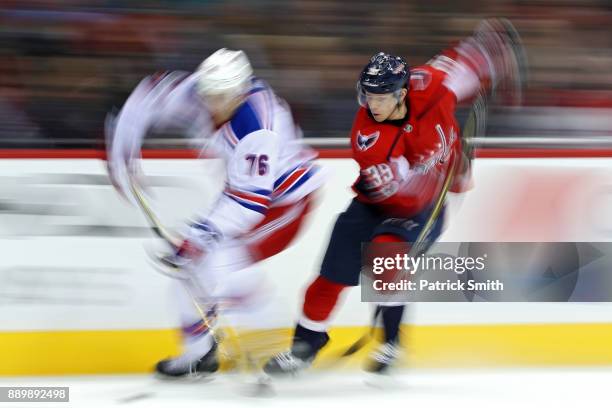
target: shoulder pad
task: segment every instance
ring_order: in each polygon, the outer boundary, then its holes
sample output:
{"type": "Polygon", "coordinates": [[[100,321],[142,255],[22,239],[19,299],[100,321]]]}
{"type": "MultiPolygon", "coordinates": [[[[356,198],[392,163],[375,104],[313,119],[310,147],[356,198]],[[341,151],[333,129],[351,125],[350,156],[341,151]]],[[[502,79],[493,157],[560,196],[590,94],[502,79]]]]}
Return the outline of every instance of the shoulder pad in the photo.
{"type": "Polygon", "coordinates": [[[238,140],[242,139],[249,134],[259,130],[263,129],[261,121],[256,112],[248,101],[247,101],[237,110],[230,122],[231,129],[238,140]]]}

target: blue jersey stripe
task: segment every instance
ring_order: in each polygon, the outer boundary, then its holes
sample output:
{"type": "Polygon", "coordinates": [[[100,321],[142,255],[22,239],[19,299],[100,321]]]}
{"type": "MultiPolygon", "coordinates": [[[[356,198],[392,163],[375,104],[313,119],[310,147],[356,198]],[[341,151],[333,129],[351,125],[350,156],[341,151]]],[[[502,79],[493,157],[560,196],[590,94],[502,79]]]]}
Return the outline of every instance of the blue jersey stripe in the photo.
{"type": "Polygon", "coordinates": [[[270,190],[266,190],[262,189],[260,190],[251,190],[253,191],[246,190],[242,190],[245,191],[250,192],[264,196],[267,196],[271,195],[272,191],[270,190]]]}
{"type": "Polygon", "coordinates": [[[302,167],[306,164],[302,163],[286,172],[277,179],[274,183],[274,189],[278,188],[292,173],[301,167],[302,167]]]}
{"type": "Polygon", "coordinates": [[[245,201],[239,199],[230,195],[226,194],[226,196],[239,204],[244,207],[253,211],[260,212],[258,213],[265,214],[268,208],[264,206],[256,204],[248,203],[245,201]]]}
{"type": "Polygon", "coordinates": [[[294,191],[302,185],[309,179],[310,179],[317,169],[313,166],[313,167],[298,179],[295,184],[285,191],[282,195],[285,195],[290,193],[294,191]]]}

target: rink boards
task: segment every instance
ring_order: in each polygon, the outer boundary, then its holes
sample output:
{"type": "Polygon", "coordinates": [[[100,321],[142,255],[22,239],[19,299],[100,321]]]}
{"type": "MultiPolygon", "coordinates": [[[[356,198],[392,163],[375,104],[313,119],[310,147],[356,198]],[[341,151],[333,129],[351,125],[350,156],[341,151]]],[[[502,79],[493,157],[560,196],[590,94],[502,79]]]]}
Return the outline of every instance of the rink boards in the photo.
{"type": "MultiPolygon", "coordinates": [[[[117,198],[105,175],[104,161],[93,159],[28,159],[0,160],[0,313],[1,375],[146,372],[156,360],[177,351],[176,317],[173,312],[166,278],[152,271],[145,252],[157,247],[139,211],[117,198]]],[[[467,196],[450,198],[448,228],[442,238],[447,241],[609,241],[612,236],[612,160],[607,158],[538,157],[514,158],[482,158],[475,161],[475,187],[467,196]]],[[[410,350],[408,362],[419,366],[539,365],[612,364],[612,304],[510,303],[490,304],[424,303],[413,306],[406,321],[412,325],[405,331],[410,350]]],[[[259,321],[261,329],[290,328],[299,312],[303,288],[316,273],[336,214],[344,208],[352,196],[348,187],[354,179],[355,165],[349,159],[320,159],[331,175],[306,230],[291,248],[261,265],[276,288],[271,296],[279,307],[259,321]]],[[[144,169],[163,220],[169,225],[178,225],[198,210],[208,206],[222,185],[223,175],[218,162],[183,159],[146,159],[144,169]]],[[[363,334],[369,320],[369,305],[361,303],[357,288],[350,293],[332,323],[335,328],[329,354],[363,334]]]]}

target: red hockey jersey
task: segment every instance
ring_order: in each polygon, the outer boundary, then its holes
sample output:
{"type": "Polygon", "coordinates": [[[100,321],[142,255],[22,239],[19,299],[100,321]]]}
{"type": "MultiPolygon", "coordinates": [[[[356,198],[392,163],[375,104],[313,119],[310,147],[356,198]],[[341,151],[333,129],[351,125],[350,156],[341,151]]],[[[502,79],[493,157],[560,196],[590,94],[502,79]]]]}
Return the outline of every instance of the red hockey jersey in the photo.
{"type": "Polygon", "coordinates": [[[376,122],[366,108],[361,108],[357,113],[351,132],[351,145],[354,158],[360,166],[360,176],[353,186],[358,196],[358,200],[375,205],[388,215],[409,217],[434,205],[451,165],[461,158],[460,130],[454,115],[456,103],[456,96],[443,85],[445,73],[428,65],[412,68],[408,95],[406,99],[408,114],[404,120],[394,121],[376,122]],[[370,180],[373,174],[379,181],[385,182],[394,176],[397,180],[396,187],[390,190],[382,198],[375,200],[361,189],[359,184],[367,174],[370,180]],[[409,169],[400,176],[393,169],[392,163],[403,156],[409,164],[409,169]]]}

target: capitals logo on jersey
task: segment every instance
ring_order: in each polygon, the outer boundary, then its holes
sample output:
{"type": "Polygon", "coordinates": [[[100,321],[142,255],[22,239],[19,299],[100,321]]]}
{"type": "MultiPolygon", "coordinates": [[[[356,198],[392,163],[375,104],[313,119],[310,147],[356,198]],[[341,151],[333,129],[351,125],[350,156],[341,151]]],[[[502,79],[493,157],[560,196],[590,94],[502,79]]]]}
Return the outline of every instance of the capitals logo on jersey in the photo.
{"type": "Polygon", "coordinates": [[[378,139],[380,135],[380,131],[377,131],[373,133],[368,135],[364,135],[359,131],[358,131],[356,140],[358,148],[362,151],[364,151],[368,149],[374,145],[378,139]]]}

